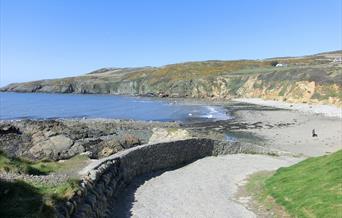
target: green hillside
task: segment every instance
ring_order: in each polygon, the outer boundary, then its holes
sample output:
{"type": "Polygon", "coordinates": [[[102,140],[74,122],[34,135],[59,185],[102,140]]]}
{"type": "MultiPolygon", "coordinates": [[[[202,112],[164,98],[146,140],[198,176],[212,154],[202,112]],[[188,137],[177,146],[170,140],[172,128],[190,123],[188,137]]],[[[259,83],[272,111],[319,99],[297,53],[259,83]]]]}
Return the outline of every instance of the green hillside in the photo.
{"type": "Polygon", "coordinates": [[[277,203],[285,207],[289,214],[295,217],[329,217],[333,218],[338,217],[342,217],[342,150],[332,154],[320,157],[310,158],[295,165],[285,168],[281,168],[272,176],[265,181],[265,187],[268,193],[275,199],[277,203]]]}

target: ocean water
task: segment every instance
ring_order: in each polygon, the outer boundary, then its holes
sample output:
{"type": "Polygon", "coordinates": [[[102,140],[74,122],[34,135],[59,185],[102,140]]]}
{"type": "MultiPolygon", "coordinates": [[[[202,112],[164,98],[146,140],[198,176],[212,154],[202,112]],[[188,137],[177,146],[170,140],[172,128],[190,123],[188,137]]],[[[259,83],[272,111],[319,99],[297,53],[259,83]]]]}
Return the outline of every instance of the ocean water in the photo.
{"type": "Polygon", "coordinates": [[[73,118],[97,118],[124,119],[162,121],[184,121],[223,120],[230,119],[227,109],[219,106],[202,105],[186,103],[175,103],[174,101],[149,98],[105,95],[58,94],[23,93],[0,93],[0,120],[31,119],[73,118]]]}

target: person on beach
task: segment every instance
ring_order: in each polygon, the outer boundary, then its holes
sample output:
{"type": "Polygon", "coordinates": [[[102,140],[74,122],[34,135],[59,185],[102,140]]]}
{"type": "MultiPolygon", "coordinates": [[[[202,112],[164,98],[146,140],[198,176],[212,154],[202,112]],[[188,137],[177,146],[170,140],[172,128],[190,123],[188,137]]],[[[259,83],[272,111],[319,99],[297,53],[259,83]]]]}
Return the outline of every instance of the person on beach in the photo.
{"type": "Polygon", "coordinates": [[[319,136],[315,133],[315,129],[313,129],[312,132],[312,137],[317,137],[319,136]]]}

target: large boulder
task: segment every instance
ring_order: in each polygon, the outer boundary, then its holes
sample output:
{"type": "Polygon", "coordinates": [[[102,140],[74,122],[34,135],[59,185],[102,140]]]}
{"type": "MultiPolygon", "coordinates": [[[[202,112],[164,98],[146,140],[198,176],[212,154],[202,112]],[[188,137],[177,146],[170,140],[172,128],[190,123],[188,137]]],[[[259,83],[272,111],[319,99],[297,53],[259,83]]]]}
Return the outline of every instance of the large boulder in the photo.
{"type": "Polygon", "coordinates": [[[124,148],[127,149],[141,144],[141,143],[140,139],[133,135],[132,134],[126,133],[127,134],[123,134],[119,140],[120,145],[124,148]]]}
{"type": "Polygon", "coordinates": [[[149,140],[149,143],[155,143],[171,141],[176,140],[180,140],[187,139],[191,138],[191,135],[187,130],[183,129],[176,129],[170,128],[172,129],[158,128],[153,128],[153,133],[149,140]]]}
{"type": "Polygon", "coordinates": [[[39,142],[32,147],[29,151],[32,155],[38,159],[42,158],[43,157],[50,159],[56,160],[68,158],[69,157],[68,152],[71,147],[74,143],[74,141],[67,137],[63,135],[57,135],[51,137],[44,141],[39,142]]]}

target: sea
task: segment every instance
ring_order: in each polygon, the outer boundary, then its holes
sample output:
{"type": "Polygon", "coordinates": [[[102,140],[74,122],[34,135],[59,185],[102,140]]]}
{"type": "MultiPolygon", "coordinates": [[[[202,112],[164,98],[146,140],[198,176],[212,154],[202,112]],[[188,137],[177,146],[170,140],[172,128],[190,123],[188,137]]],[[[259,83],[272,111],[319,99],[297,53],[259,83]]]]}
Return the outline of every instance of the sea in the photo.
{"type": "Polygon", "coordinates": [[[221,106],[195,103],[184,101],[178,101],[174,99],[164,99],[141,97],[135,97],[108,95],[84,94],[62,94],[28,93],[18,93],[4,92],[0,94],[0,120],[40,119],[69,119],[73,118],[78,119],[115,119],[132,120],[155,121],[177,121],[181,122],[192,121],[204,121],[227,120],[231,118],[228,109],[221,106]]]}

